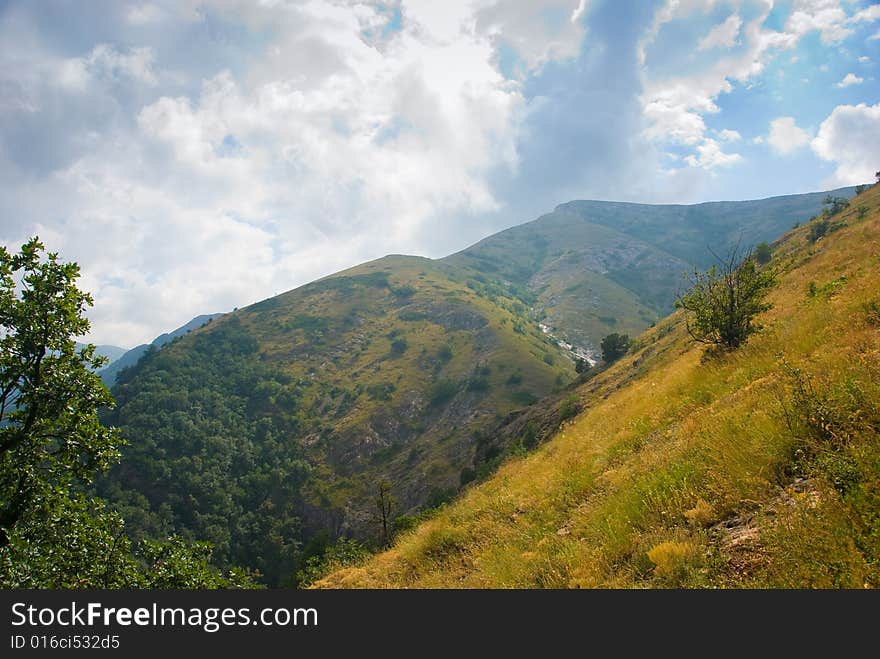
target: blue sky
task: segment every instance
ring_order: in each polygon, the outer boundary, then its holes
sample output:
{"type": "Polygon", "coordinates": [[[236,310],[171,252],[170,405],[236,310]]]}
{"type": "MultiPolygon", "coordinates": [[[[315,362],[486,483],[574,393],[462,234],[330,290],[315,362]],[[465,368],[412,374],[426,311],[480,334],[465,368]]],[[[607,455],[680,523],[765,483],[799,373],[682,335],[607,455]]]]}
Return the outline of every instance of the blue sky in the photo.
{"type": "Polygon", "coordinates": [[[90,340],[131,347],[198,315],[245,305],[388,252],[443,256],[503,228],[531,219],[570,199],[604,199],[664,203],[757,198],[870,182],[880,163],[880,3],[857,0],[592,0],[304,1],[187,0],[0,2],[0,238],[11,249],[33,234],[83,268],[82,285],[95,295],[90,340]]]}

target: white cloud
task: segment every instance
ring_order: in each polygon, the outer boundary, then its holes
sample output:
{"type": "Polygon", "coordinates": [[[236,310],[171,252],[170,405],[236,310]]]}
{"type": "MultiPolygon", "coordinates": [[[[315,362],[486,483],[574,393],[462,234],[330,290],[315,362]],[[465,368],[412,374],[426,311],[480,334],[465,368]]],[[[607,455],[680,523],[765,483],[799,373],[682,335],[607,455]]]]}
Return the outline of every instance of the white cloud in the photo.
{"type": "Polygon", "coordinates": [[[90,79],[104,79],[110,81],[117,81],[126,79],[152,86],[156,85],[158,81],[154,69],[155,56],[150,47],[140,47],[122,51],[109,44],[98,44],[86,56],[64,60],[60,65],[59,79],[63,84],[84,87],[90,79]]]}
{"type": "MultiPolygon", "coordinates": [[[[213,5],[227,23],[243,25],[271,39],[250,55],[241,71],[211,73],[195,93],[167,92],[168,71],[158,65],[154,49],[97,44],[79,57],[28,64],[20,73],[50,82],[61,96],[48,102],[34,81],[15,103],[39,113],[45,105],[64,107],[75,94],[88,114],[113,110],[110,126],[84,127],[71,137],[79,149],[40,180],[24,178],[0,191],[0,210],[21,206],[29,211],[18,221],[0,228],[3,241],[17,242],[38,231],[50,246],[83,266],[83,285],[94,293],[93,340],[133,346],[198,314],[240,306],[388,252],[431,253],[439,237],[467,226],[470,217],[499,209],[489,178],[518,168],[517,140],[528,109],[518,82],[507,80],[497,70],[497,48],[502,42],[515,49],[528,72],[540,69],[547,61],[576,55],[585,31],[580,21],[589,3],[567,0],[436,3],[406,2],[400,29],[384,30],[390,15],[373,5],[344,6],[329,0],[290,5],[228,1],[213,5]],[[155,90],[132,101],[132,113],[125,115],[112,94],[131,94],[128,88],[155,90]],[[456,224],[444,225],[438,218],[455,218],[456,224]],[[563,20],[547,20],[556,10],[563,20]]],[[[140,26],[183,16],[186,21],[205,20],[194,8],[155,9],[143,4],[120,14],[122,21],[140,26]]],[[[8,155],[0,142],[0,173],[7,173],[8,155]]]]}
{"type": "Polygon", "coordinates": [[[826,44],[833,44],[841,41],[852,34],[852,30],[846,26],[848,17],[839,0],[794,0],[791,13],[785,25],[785,32],[800,37],[812,31],[819,31],[822,42],[826,44]]]}
{"type": "Polygon", "coordinates": [[[872,5],[854,14],[850,19],[850,23],[867,22],[871,22],[880,20],[880,4],[872,4],[872,5]]]}
{"type": "Polygon", "coordinates": [[[877,31],[877,32],[868,37],[868,41],[871,41],[880,40],[880,30],[877,31]]]}
{"type": "Polygon", "coordinates": [[[752,143],[758,145],[763,144],[765,141],[763,137],[764,136],[757,136],[753,138],[752,143]]]}
{"type": "Polygon", "coordinates": [[[698,42],[698,50],[706,50],[714,48],[730,48],[737,44],[737,38],[739,35],[743,22],[741,18],[738,14],[731,14],[724,22],[713,27],[707,35],[698,42]]]}
{"type": "Polygon", "coordinates": [[[837,165],[834,175],[825,183],[830,186],[841,185],[852,185],[873,182],[874,174],[880,166],[877,159],[880,152],[880,103],[872,106],[862,103],[857,105],[841,105],[836,107],[822,123],[816,136],[812,141],[811,147],[818,156],[837,165]]]}
{"type": "Polygon", "coordinates": [[[864,79],[852,73],[847,73],[841,81],[835,85],[840,88],[844,88],[850,86],[861,84],[864,80],[864,79]]]}
{"type": "Polygon", "coordinates": [[[707,169],[730,166],[742,161],[744,159],[738,154],[732,154],[724,153],[717,141],[707,137],[701,144],[696,147],[698,156],[691,155],[685,156],[685,160],[691,167],[701,167],[707,169]]]}
{"type": "MultiPolygon", "coordinates": [[[[776,4],[771,0],[749,3],[744,0],[732,0],[728,3],[736,12],[694,44],[697,50],[705,50],[711,47],[736,47],[727,55],[710,60],[698,59],[691,71],[664,76],[653,75],[648,56],[650,47],[657,39],[665,24],[685,20],[695,13],[706,14],[715,7],[716,2],[698,2],[694,0],[667,0],[655,13],[653,25],[640,42],[637,55],[646,68],[643,102],[644,113],[649,125],[644,135],[655,142],[667,142],[694,147],[703,145],[710,150],[704,116],[720,112],[717,101],[720,95],[731,92],[737,83],[749,87],[764,71],[768,62],[779,52],[793,49],[804,36],[817,31],[824,44],[836,44],[852,34],[851,23],[856,20],[868,20],[875,12],[873,7],[850,18],[846,4],[840,0],[793,0],[788,18],[781,30],[770,29],[764,24],[776,4]],[[752,18],[744,23],[739,17],[739,9],[748,4],[752,18]],[[754,4],[758,5],[760,11],[754,14],[754,4]]],[[[768,139],[775,150],[785,153],[804,144],[810,138],[792,123],[779,123],[775,140],[768,139]]],[[[707,159],[697,152],[693,158],[693,162],[702,163],[707,159]]],[[[779,68],[777,75],[782,78],[784,70],[779,68]]]]}
{"type": "Polygon", "coordinates": [[[723,129],[718,133],[720,138],[724,141],[729,142],[740,141],[742,138],[741,134],[738,131],[729,129],[723,129]]]}
{"type": "Polygon", "coordinates": [[[127,12],[125,17],[127,22],[134,25],[145,25],[161,21],[165,16],[164,12],[161,8],[149,3],[145,3],[130,7],[127,12]]]}
{"type": "Polygon", "coordinates": [[[770,130],[766,140],[776,153],[786,155],[809,143],[810,137],[808,133],[797,126],[794,118],[790,117],[780,117],[770,122],[770,130]]]}
{"type": "MultiPolygon", "coordinates": [[[[574,57],[579,51],[585,32],[582,19],[592,0],[484,0],[476,3],[465,3],[462,12],[464,16],[461,24],[468,25],[469,21],[474,21],[474,29],[489,38],[496,47],[503,45],[513,48],[524,65],[524,70],[518,72],[520,76],[538,69],[548,61],[574,57]],[[550,20],[553,15],[558,15],[562,20],[550,20]]],[[[419,12],[448,13],[448,2],[427,1],[418,3],[419,12]]]]}
{"type": "Polygon", "coordinates": [[[871,60],[869,57],[865,56],[860,56],[857,60],[861,63],[867,63],[871,61],[871,60]]]}

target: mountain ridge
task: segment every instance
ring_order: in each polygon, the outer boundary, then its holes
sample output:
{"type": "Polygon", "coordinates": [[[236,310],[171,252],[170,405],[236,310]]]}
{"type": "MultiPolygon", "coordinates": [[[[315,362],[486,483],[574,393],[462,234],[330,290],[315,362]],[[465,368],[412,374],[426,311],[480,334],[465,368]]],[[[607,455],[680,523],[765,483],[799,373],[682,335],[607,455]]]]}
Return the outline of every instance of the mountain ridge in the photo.
{"type": "Polygon", "coordinates": [[[583,409],[535,452],[510,459],[489,479],[471,488],[409,532],[401,534],[393,547],[364,561],[329,563],[329,574],[316,586],[327,588],[683,588],[867,588],[880,586],[880,523],[876,514],[880,501],[880,297],[880,186],[873,186],[841,213],[814,219],[774,240],[771,267],[779,270],[779,281],[768,297],[773,306],[758,319],[765,328],[734,352],[709,354],[690,338],[678,311],[638,337],[630,354],[576,389],[583,409]]]}

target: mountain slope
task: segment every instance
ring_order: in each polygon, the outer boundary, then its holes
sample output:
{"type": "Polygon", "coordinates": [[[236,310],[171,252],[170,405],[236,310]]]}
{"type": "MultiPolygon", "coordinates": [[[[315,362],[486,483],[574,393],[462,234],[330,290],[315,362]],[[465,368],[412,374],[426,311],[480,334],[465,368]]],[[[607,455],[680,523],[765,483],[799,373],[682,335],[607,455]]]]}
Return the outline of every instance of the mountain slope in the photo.
{"type": "Polygon", "coordinates": [[[760,318],[765,328],[736,352],[710,358],[688,338],[678,313],[643,334],[631,354],[577,390],[586,410],[532,455],[506,463],[489,481],[473,488],[411,532],[401,536],[393,548],[358,566],[341,568],[318,584],[324,587],[875,587],[880,586],[880,247],[880,185],[858,196],[850,209],[830,219],[823,238],[819,219],[784,236],[775,246],[774,265],[781,269],[780,281],[769,297],[774,306],[760,318]]]}
{"type": "Polygon", "coordinates": [[[141,344],[129,350],[117,349],[122,353],[117,353],[106,366],[98,371],[98,373],[107,386],[111,387],[116,382],[118,374],[125,368],[133,366],[152,347],[159,348],[174,339],[202,326],[223,315],[222,313],[216,313],[197,316],[182,326],[170,332],[161,334],[149,344],[141,344]]]}
{"type": "Polygon", "coordinates": [[[120,466],[100,488],[124,512],[134,530],[160,536],[174,531],[213,542],[220,561],[258,568],[270,584],[291,579],[302,545],[318,535],[344,535],[380,540],[374,499],[378,482],[389,480],[397,515],[445,500],[468,478],[483,435],[514,409],[548,394],[574,376],[572,366],[528,318],[523,304],[468,281],[444,266],[423,258],[392,256],[356,267],[229,314],[143,357],[136,366],[122,373],[113,391],[118,406],[105,419],[131,440],[120,466]]]}
{"type": "Polygon", "coordinates": [[[508,284],[562,340],[595,351],[604,336],[613,332],[637,334],[671,311],[675,293],[681,285],[683,272],[712,265],[711,249],[720,254],[740,242],[745,247],[774,239],[797,224],[821,212],[825,196],[852,198],[855,188],[845,188],[823,193],[813,193],[737,202],[713,202],[694,205],[649,205],[620,202],[574,201],[559,205],[554,211],[533,221],[496,234],[442,261],[458,267],[470,267],[490,279],[508,284]]]}
{"type": "MultiPolygon", "coordinates": [[[[164,537],[172,533],[212,542],[220,565],[241,565],[259,570],[268,584],[289,584],[301,563],[340,535],[382,546],[388,537],[375,500],[383,481],[391,488],[393,518],[420,512],[452,498],[464,483],[487,477],[506,454],[534,447],[579,407],[564,388],[575,376],[570,350],[564,350],[536,323],[552,311],[565,310],[572,324],[554,326],[554,332],[610,328],[634,333],[659,315],[660,301],[686,266],[685,260],[620,231],[558,209],[554,215],[486,240],[467,253],[436,261],[417,257],[391,256],[362,265],[236,311],[144,355],[135,366],[121,373],[112,391],[119,405],[105,417],[129,439],[121,464],[98,488],[125,516],[133,533],[164,537]]],[[[639,207],[636,219],[650,220],[650,207],[639,207]]]]}

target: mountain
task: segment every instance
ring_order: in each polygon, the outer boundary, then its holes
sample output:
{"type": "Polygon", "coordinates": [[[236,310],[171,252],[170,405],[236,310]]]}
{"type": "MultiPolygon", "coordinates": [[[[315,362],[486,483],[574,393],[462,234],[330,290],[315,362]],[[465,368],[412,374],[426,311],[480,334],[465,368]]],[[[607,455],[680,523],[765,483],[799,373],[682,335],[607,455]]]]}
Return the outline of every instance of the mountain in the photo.
{"type": "Polygon", "coordinates": [[[607,588],[690,587],[877,588],[880,584],[880,237],[880,188],[878,184],[857,197],[848,209],[832,217],[816,219],[786,234],[774,244],[770,266],[779,270],[778,282],[767,298],[774,306],[759,317],[763,329],[734,352],[712,353],[690,339],[680,312],[673,314],[639,336],[631,354],[574,389],[583,411],[533,453],[509,459],[490,479],[471,488],[413,530],[400,535],[392,548],[354,566],[340,566],[317,585],[324,587],[412,588],[597,587],[607,588]]]}
{"type": "Polygon", "coordinates": [[[820,213],[826,196],[852,198],[856,188],[850,187],[824,192],[784,196],[752,201],[702,203],[694,205],[653,205],[600,201],[572,201],[558,206],[554,211],[531,222],[507,229],[443,260],[454,267],[469,267],[489,279],[500,279],[519,290],[552,334],[593,354],[604,336],[613,332],[637,334],[671,311],[676,291],[682,286],[682,272],[713,265],[712,250],[723,253],[738,242],[744,248],[775,239],[794,225],[820,213]]]}
{"type": "MultiPolygon", "coordinates": [[[[97,355],[106,357],[109,361],[108,365],[103,368],[105,368],[124,355],[127,351],[127,349],[111,345],[96,345],[96,352],[97,355]]],[[[76,349],[78,350],[88,345],[84,343],[76,342],[76,349]]]]}
{"type": "Polygon", "coordinates": [[[145,356],[118,376],[113,392],[118,406],[104,417],[128,439],[121,464],[98,487],[127,518],[131,532],[163,537],[172,533],[212,542],[219,564],[257,568],[268,585],[290,584],[297,569],[337,537],[353,537],[375,545],[384,544],[392,531],[376,497],[390,504],[398,525],[452,498],[467,483],[487,477],[507,455],[532,449],[581,407],[566,387],[576,378],[573,356],[588,353],[608,330],[635,333],[660,318],[671,302],[678,279],[698,252],[692,242],[705,239],[718,252],[767,237],[774,227],[807,220],[821,210],[824,193],[750,202],[682,207],[573,202],[534,222],[502,232],[458,254],[440,260],[394,255],[361,265],[228,314],[145,356]],[[663,239],[664,225],[678,240],[663,239]],[[741,204],[744,220],[734,211],[741,204]]]}
{"type": "MultiPolygon", "coordinates": [[[[158,348],[178,337],[188,333],[223,315],[222,313],[198,315],[182,326],[170,332],[161,334],[149,344],[141,344],[129,350],[116,348],[115,351],[122,351],[112,358],[108,364],[97,372],[106,384],[111,387],[115,383],[119,373],[125,368],[132,366],[152,347],[158,348]]],[[[99,355],[101,349],[106,346],[98,346],[99,355]]]]}

